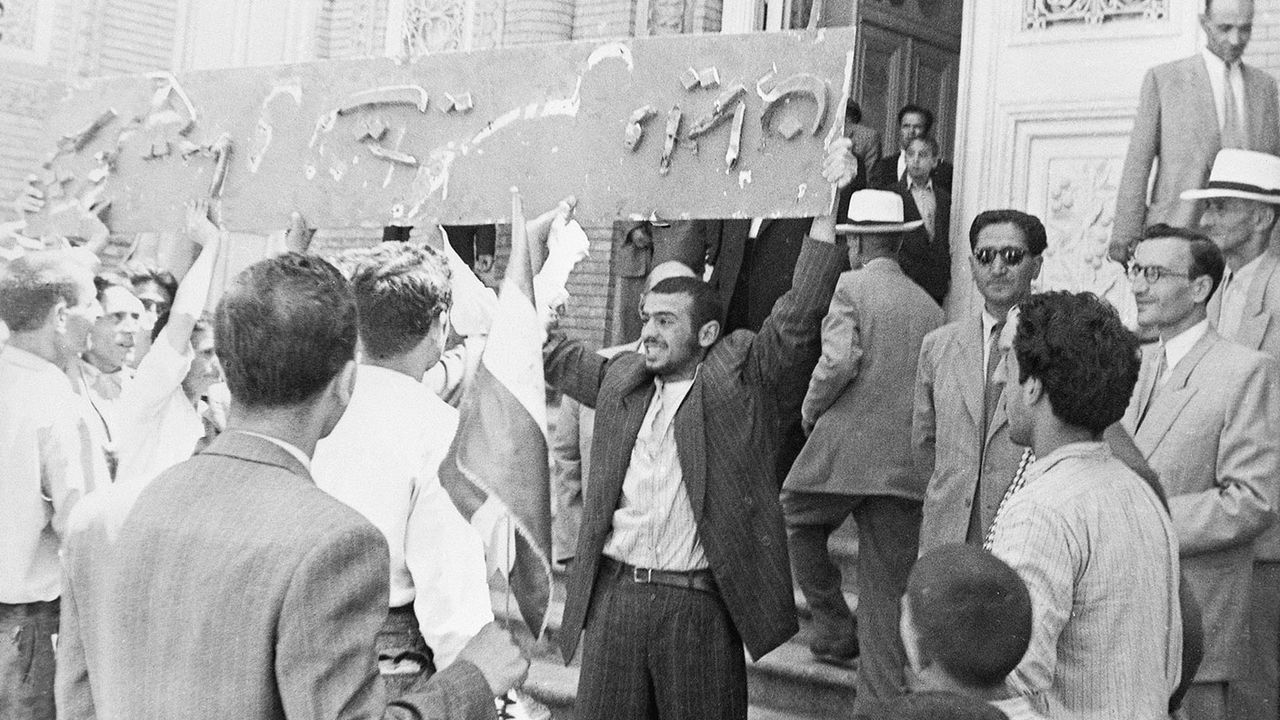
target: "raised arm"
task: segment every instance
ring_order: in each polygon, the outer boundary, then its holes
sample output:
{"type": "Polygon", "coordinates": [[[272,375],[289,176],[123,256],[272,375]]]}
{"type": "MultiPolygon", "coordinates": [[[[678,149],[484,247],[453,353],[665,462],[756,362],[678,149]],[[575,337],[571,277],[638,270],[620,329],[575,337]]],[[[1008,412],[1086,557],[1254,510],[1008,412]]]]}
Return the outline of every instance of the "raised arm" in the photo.
{"type": "MultiPolygon", "coordinates": [[[[791,288],[779,298],[754,339],[744,370],[747,382],[772,388],[776,398],[802,395],[820,351],[820,322],[826,312],[840,272],[845,252],[835,246],[835,218],[832,213],[814,218],[793,272],[791,288]]],[[[857,164],[850,152],[851,140],[843,138],[833,141],[824,162],[823,175],[839,190],[851,182],[857,164]]]]}

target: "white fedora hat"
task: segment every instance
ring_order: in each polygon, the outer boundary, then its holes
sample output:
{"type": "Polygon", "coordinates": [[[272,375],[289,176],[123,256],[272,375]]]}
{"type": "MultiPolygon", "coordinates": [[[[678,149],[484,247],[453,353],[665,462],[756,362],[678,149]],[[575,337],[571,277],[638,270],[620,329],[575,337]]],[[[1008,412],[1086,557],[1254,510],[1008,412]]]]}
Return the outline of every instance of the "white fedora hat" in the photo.
{"type": "Polygon", "coordinates": [[[1188,200],[1233,197],[1273,204],[1280,204],[1280,157],[1256,151],[1227,148],[1218,152],[1205,188],[1188,190],[1181,193],[1181,199],[1188,200]]]}
{"type": "Polygon", "coordinates": [[[894,191],[866,189],[853,192],[849,203],[847,217],[849,223],[837,224],[836,231],[843,234],[872,233],[896,233],[909,231],[923,226],[923,220],[904,221],[904,205],[902,197],[894,191]]]}

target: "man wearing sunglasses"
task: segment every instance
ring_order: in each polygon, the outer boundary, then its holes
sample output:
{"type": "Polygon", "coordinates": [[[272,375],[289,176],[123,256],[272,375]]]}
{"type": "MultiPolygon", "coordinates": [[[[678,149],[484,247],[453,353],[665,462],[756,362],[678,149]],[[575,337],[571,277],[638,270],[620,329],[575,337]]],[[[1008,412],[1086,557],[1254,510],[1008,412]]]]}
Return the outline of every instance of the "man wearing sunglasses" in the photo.
{"type": "Polygon", "coordinates": [[[995,346],[1008,311],[1030,294],[1032,281],[1038,276],[1047,244],[1046,230],[1038,218],[1016,210],[993,210],[980,213],[972,223],[969,236],[972,254],[968,262],[974,282],[984,302],[981,313],[952,322],[926,336],[920,354],[915,389],[912,440],[916,474],[927,482],[919,549],[922,554],[942,544],[960,542],[983,543],[1001,499],[1016,471],[1022,450],[1009,440],[1006,416],[999,403],[1000,389],[992,374],[1000,358],[995,346]]]}
{"type": "Polygon", "coordinates": [[[1229,688],[1248,674],[1248,609],[1255,540],[1275,519],[1275,478],[1280,476],[1280,398],[1276,360],[1222,338],[1209,324],[1206,305],[1223,279],[1224,255],[1211,240],[1193,231],[1159,224],[1148,229],[1135,249],[1128,271],[1137,304],[1139,324],[1159,334],[1159,342],[1145,347],[1138,382],[1123,422],[1167,491],[1186,583],[1202,607],[1206,652],[1183,705],[1191,719],[1237,717],[1239,709],[1228,705],[1229,688]]]}

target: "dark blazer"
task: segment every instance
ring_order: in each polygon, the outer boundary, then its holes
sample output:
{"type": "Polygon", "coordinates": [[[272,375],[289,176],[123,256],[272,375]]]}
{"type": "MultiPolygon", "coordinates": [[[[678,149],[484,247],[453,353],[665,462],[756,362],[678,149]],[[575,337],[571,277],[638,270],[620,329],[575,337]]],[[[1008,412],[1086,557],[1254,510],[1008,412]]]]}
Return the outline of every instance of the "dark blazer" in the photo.
{"type": "Polygon", "coordinates": [[[748,238],[751,219],[704,220],[699,222],[703,235],[714,239],[713,263],[715,268],[709,283],[716,289],[724,311],[723,334],[728,334],[741,328],[757,332],[772,310],[775,302],[792,286],[792,275],[804,241],[812,222],[812,218],[784,218],[780,219],[764,219],[755,239],[748,238]]]}
{"type": "MultiPolygon", "coordinates": [[[[758,334],[741,330],[719,340],[707,353],[687,398],[673,420],[683,477],[698,527],[698,534],[725,605],[750,654],[757,659],[790,638],[798,630],[775,462],[778,444],[778,398],[785,395],[802,396],[819,353],[819,326],[839,274],[842,252],[837,246],[809,240],[800,256],[792,289],[780,299],[758,334]]],[[[574,568],[569,583],[562,625],[562,647],[566,660],[571,659],[577,646],[634,443],[655,388],[640,353],[622,352],[609,361],[560,333],[552,333],[543,349],[547,379],[568,395],[597,410],[591,461],[591,482],[586,491],[574,568]]]]}
{"type": "Polygon", "coordinates": [[[408,693],[388,708],[373,641],[386,616],[389,586],[388,549],[380,532],[355,511],[318,489],[299,462],[277,445],[256,436],[231,431],[221,436],[203,453],[163,473],[144,488],[117,485],[86,497],[74,512],[64,550],[64,587],[56,685],[59,718],[236,718],[240,720],[364,718],[493,718],[494,706],[488,685],[475,665],[460,661],[432,677],[425,690],[408,693]]]}
{"type": "MultiPolygon", "coordinates": [[[[935,220],[935,234],[932,241],[924,227],[909,232],[903,240],[898,260],[904,272],[930,295],[941,306],[949,290],[951,279],[951,262],[949,236],[950,225],[951,199],[949,192],[940,186],[935,175],[934,186],[936,203],[935,220]]],[[[913,196],[905,182],[900,182],[890,188],[903,197],[905,220],[910,221],[922,219],[913,196]]]]}
{"type": "MultiPolygon", "coordinates": [[[[878,189],[891,189],[903,180],[903,176],[898,174],[897,165],[900,152],[880,158],[872,167],[868,176],[868,187],[878,189]]],[[[946,160],[940,160],[933,174],[935,185],[951,193],[954,170],[952,163],[946,160]]]]}

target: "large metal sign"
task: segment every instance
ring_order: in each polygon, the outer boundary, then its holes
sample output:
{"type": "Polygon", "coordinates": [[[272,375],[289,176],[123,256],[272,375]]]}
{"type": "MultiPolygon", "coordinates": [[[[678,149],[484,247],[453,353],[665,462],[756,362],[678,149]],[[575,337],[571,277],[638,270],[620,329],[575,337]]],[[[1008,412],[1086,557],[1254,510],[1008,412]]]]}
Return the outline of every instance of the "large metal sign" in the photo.
{"type": "Polygon", "coordinates": [[[221,199],[224,223],[233,230],[259,231],[282,228],[296,209],[315,227],[372,227],[435,220],[454,223],[506,221],[511,186],[518,186],[529,208],[549,207],[569,193],[579,197],[578,214],[583,219],[805,216],[827,212],[833,195],[820,173],[825,141],[843,128],[844,99],[851,81],[854,29],[826,29],[803,32],[677,36],[540,45],[428,56],[411,62],[371,59],[89,80],[51,89],[49,157],[42,178],[51,201],[44,217],[32,219],[32,231],[80,234],[94,207],[109,202],[109,224],[114,232],[164,231],[181,227],[183,203],[203,196],[221,199]]]}

